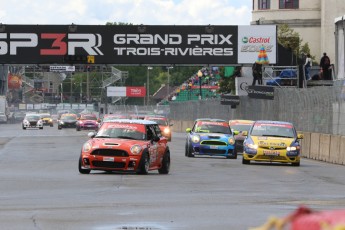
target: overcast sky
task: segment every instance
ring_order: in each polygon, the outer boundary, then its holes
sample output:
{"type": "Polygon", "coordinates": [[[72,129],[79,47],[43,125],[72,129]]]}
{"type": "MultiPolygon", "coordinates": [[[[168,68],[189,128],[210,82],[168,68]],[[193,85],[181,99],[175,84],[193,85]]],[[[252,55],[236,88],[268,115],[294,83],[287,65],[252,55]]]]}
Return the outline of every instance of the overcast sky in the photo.
{"type": "Polygon", "coordinates": [[[107,22],[119,22],[149,25],[249,25],[251,20],[252,0],[0,0],[0,23],[5,24],[51,24],[62,25],[74,23],[74,24],[93,25],[103,25],[107,22]]]}

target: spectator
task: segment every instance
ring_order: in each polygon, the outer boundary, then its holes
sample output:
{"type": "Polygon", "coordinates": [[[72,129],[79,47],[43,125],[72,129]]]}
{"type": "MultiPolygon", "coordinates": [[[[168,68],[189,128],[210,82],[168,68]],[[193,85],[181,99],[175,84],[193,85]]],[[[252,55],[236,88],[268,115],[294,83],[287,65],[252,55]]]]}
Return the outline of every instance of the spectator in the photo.
{"type": "Polygon", "coordinates": [[[310,54],[307,54],[306,61],[304,65],[305,75],[306,80],[310,80],[310,71],[312,64],[312,60],[310,54]]]}
{"type": "Polygon", "coordinates": [[[259,83],[257,84],[262,85],[262,64],[258,63],[259,62],[254,62],[253,66],[252,67],[253,82],[252,83],[253,87],[256,83],[257,80],[258,82],[259,83]]]}
{"type": "Polygon", "coordinates": [[[325,52],[324,54],[323,52],[323,56],[320,61],[320,65],[319,65],[322,70],[323,75],[323,79],[326,80],[332,80],[330,68],[331,64],[329,63],[331,63],[330,59],[325,52]]]}

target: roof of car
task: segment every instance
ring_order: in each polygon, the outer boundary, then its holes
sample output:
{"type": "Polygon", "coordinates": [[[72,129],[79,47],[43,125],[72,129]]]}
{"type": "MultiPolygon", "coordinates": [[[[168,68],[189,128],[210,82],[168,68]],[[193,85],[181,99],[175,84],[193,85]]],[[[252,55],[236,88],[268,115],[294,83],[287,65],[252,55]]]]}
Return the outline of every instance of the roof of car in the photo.
{"type": "Polygon", "coordinates": [[[230,120],[229,123],[234,123],[247,124],[251,124],[255,122],[254,120],[250,120],[236,119],[232,119],[234,120],[230,120]]]}
{"type": "Polygon", "coordinates": [[[270,124],[284,124],[293,125],[291,122],[281,121],[264,120],[259,120],[255,121],[255,123],[259,123],[270,124]]]}
{"type": "Polygon", "coordinates": [[[220,122],[228,122],[222,119],[205,118],[200,118],[195,120],[196,121],[205,121],[220,122]]]}
{"type": "Polygon", "coordinates": [[[157,124],[156,122],[149,120],[133,119],[114,119],[110,120],[104,121],[104,123],[123,123],[140,124],[148,125],[153,124],[157,124]]]}

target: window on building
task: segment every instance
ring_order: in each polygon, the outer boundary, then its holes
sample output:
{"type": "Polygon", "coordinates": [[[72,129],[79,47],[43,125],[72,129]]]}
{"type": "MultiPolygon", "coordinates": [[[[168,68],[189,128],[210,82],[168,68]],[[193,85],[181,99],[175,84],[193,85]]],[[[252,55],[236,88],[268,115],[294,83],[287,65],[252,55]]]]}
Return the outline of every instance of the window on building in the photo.
{"type": "Polygon", "coordinates": [[[258,4],[258,9],[270,9],[270,0],[259,0],[258,2],[259,6],[258,4]]]}
{"type": "Polygon", "coordinates": [[[279,9],[298,9],[299,7],[299,0],[279,0],[279,9]]]}

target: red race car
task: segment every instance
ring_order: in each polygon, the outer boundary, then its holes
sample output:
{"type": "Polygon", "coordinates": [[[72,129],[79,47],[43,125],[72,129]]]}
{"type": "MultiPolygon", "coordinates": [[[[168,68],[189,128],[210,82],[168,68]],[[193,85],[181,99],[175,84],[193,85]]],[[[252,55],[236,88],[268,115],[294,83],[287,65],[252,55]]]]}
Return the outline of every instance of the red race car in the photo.
{"type": "Polygon", "coordinates": [[[99,120],[98,120],[96,115],[92,114],[81,114],[76,124],[76,129],[77,131],[84,130],[98,130],[100,125],[99,120]]]}
{"type": "Polygon", "coordinates": [[[117,120],[105,121],[97,133],[93,132],[89,133],[90,139],[82,147],[78,166],[80,174],[89,174],[91,170],[114,171],[135,172],[138,174],[146,174],[151,170],[157,170],[161,174],[168,174],[170,167],[170,151],[167,143],[167,139],[162,137],[159,127],[155,122],[144,120],[139,120],[119,119],[117,120]]]}
{"type": "Polygon", "coordinates": [[[169,140],[167,141],[171,141],[171,128],[172,124],[170,124],[168,118],[163,116],[153,115],[151,116],[145,116],[145,118],[143,119],[148,120],[155,121],[159,126],[163,136],[164,136],[169,140]]]}

